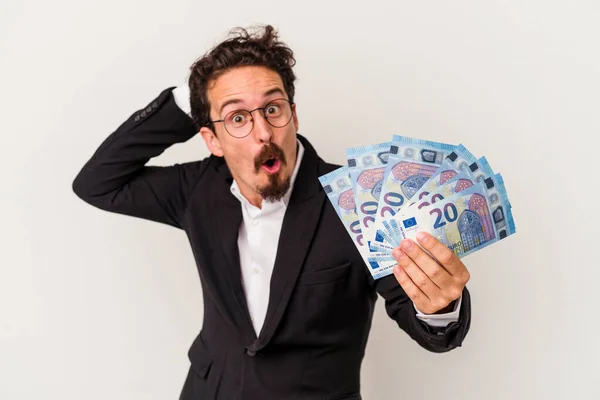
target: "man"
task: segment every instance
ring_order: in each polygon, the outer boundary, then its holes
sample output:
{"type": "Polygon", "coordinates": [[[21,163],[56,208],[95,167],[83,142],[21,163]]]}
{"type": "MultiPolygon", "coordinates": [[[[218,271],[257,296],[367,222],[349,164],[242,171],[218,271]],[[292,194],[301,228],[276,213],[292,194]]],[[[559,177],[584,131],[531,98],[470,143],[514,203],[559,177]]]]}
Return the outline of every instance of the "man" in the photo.
{"type": "Polygon", "coordinates": [[[189,238],[202,283],[204,304],[204,325],[188,352],[191,366],[179,399],[360,399],[360,370],[378,292],[384,298],[388,315],[424,349],[443,353],[461,345],[470,325],[470,297],[465,285],[469,278],[468,270],[453,253],[429,235],[420,242],[438,260],[439,264],[409,240],[394,252],[399,264],[392,275],[374,281],[319,184],[318,177],[339,167],[324,162],[305,138],[297,134],[299,124],[294,95],[293,52],[279,40],[273,27],[267,26],[263,32],[249,33],[243,29],[192,64],[188,87],[168,88],[144,108],[135,113],[104,141],[76,178],[72,187],[79,197],[100,209],[164,223],[183,230],[189,238]],[[159,155],[172,144],[187,141],[199,131],[212,155],[204,160],[165,167],[145,166],[148,160],[159,155]]]}

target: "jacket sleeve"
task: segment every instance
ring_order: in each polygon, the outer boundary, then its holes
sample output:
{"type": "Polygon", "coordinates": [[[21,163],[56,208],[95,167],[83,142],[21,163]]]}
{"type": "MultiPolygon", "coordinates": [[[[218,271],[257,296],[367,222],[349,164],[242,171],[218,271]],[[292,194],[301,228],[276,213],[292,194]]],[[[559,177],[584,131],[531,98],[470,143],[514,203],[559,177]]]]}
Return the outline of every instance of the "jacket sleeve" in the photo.
{"type": "Polygon", "coordinates": [[[152,158],[158,156],[174,144],[187,141],[196,134],[197,130],[191,118],[176,105],[172,93],[172,87],[161,92],[159,96],[142,109],[138,110],[116,129],[100,146],[86,163],[73,181],[72,188],[76,195],[86,202],[102,210],[137,217],[162,223],[181,228],[181,220],[187,204],[188,195],[200,178],[206,166],[207,161],[198,161],[163,167],[145,165],[152,158]]]}
{"type": "Polygon", "coordinates": [[[458,322],[452,322],[444,328],[431,327],[417,318],[415,309],[412,301],[404,291],[392,274],[374,281],[369,275],[370,282],[384,299],[386,311],[390,318],[397,322],[399,327],[421,346],[430,351],[438,353],[446,352],[460,346],[470,328],[471,312],[470,296],[466,287],[463,291],[461,307],[458,322]]]}

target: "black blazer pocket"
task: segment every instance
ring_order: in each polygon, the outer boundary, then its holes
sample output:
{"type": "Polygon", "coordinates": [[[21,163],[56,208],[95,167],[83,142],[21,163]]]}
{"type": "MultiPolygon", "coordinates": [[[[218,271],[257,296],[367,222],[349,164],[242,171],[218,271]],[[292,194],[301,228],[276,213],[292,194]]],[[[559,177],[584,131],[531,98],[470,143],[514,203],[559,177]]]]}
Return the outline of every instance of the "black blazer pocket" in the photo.
{"type": "Polygon", "coordinates": [[[342,264],[333,268],[317,271],[308,271],[301,274],[299,278],[298,285],[303,286],[315,285],[320,284],[332,282],[340,280],[348,276],[350,270],[351,262],[346,262],[342,264]]]}
{"type": "Polygon", "coordinates": [[[194,341],[188,353],[189,358],[191,363],[191,367],[196,373],[200,378],[205,379],[207,376],[209,371],[212,364],[212,358],[209,353],[202,339],[200,333],[194,341]]]}

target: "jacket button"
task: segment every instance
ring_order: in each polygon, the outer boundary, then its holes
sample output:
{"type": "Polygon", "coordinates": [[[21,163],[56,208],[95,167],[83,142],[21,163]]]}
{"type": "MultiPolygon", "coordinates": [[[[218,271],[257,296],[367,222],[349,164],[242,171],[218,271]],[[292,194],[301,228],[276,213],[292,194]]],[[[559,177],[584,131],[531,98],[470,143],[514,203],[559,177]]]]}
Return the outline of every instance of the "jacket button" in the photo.
{"type": "Polygon", "coordinates": [[[251,357],[254,357],[256,354],[256,352],[252,350],[248,349],[246,352],[247,355],[251,357]]]}

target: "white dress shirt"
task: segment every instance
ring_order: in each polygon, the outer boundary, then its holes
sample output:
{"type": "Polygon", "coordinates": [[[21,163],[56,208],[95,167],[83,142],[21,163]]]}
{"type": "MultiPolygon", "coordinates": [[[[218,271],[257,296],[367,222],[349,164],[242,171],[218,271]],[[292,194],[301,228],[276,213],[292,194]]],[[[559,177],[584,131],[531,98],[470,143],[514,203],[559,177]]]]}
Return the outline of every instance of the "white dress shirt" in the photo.
{"type": "MultiPolygon", "coordinates": [[[[231,192],[240,202],[242,210],[243,220],[239,228],[238,243],[242,281],[250,315],[256,334],[259,335],[266,315],[270,291],[270,282],[273,269],[283,220],[304,152],[304,148],[298,140],[297,158],[289,190],[281,200],[273,202],[262,200],[262,208],[255,207],[242,195],[235,179],[231,186],[231,192]]],[[[462,295],[452,312],[444,314],[423,314],[415,307],[416,314],[419,319],[431,326],[438,327],[445,327],[450,323],[458,320],[460,307],[462,300],[462,295]]],[[[185,84],[174,89],[173,93],[175,102],[186,114],[190,115],[189,94],[189,87],[185,84]]]]}
{"type": "Polygon", "coordinates": [[[304,152],[304,146],[297,140],[298,147],[295,167],[291,178],[290,187],[282,199],[274,202],[263,200],[261,209],[253,205],[241,194],[235,179],[231,186],[231,193],[241,202],[243,220],[240,226],[238,238],[238,245],[243,283],[249,311],[253,325],[258,336],[265,319],[270,291],[270,282],[275,260],[283,220],[304,152]]]}

